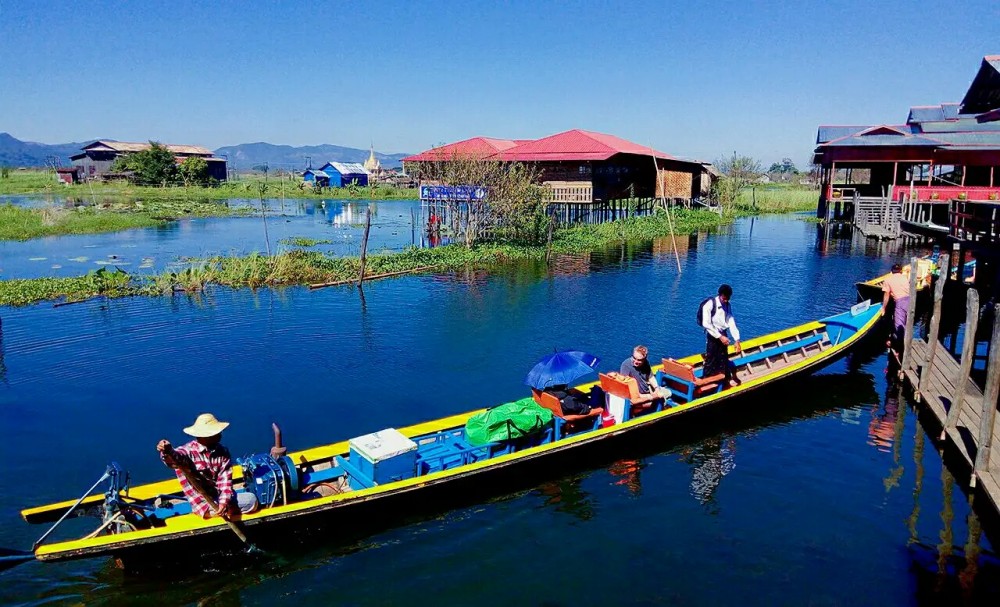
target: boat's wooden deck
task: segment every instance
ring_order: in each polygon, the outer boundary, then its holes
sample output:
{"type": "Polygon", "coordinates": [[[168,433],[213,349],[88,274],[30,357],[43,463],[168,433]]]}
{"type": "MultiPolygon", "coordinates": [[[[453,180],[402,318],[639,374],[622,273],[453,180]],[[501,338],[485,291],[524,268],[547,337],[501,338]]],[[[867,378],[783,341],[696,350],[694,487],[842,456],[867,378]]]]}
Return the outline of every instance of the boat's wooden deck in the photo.
{"type": "Polygon", "coordinates": [[[739,381],[747,381],[763,375],[772,374],[823,351],[831,346],[828,337],[824,334],[826,330],[814,329],[812,331],[800,334],[768,344],[762,344],[756,347],[744,351],[743,356],[756,354],[775,347],[780,348],[800,342],[806,342],[800,347],[788,349],[774,355],[765,357],[737,367],[736,376],[739,381]],[[823,335],[819,340],[810,340],[811,337],[823,335]]]}

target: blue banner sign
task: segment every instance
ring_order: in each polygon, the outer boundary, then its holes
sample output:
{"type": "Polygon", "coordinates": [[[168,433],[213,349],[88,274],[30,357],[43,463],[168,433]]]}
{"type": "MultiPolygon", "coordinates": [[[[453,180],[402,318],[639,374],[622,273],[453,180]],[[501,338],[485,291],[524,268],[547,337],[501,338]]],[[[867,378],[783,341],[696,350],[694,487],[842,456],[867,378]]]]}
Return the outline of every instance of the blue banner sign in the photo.
{"type": "Polygon", "coordinates": [[[486,188],[479,186],[442,186],[420,185],[420,200],[438,200],[465,201],[480,200],[486,197],[486,188]]]}

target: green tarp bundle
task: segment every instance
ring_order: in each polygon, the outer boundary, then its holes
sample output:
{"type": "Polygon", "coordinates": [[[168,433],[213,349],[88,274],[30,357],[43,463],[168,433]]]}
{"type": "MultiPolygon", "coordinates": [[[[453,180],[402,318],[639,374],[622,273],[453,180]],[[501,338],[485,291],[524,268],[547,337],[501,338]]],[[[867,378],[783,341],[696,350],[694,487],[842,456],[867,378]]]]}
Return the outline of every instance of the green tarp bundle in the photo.
{"type": "Polygon", "coordinates": [[[540,432],[551,422],[553,415],[550,411],[538,405],[532,398],[528,397],[514,402],[499,405],[469,418],[466,425],[467,441],[475,446],[493,442],[501,442],[526,436],[540,432]]]}

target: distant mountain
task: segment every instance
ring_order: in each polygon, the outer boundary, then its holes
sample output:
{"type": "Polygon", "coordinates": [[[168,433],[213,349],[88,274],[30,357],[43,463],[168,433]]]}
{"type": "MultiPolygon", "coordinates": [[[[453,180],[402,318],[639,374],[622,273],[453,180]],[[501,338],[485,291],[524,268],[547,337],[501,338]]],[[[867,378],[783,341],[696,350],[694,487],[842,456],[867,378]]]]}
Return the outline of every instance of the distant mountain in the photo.
{"type": "MultiPolygon", "coordinates": [[[[271,169],[283,168],[293,170],[304,170],[310,162],[313,168],[317,168],[330,161],[363,163],[369,156],[369,150],[352,148],[328,144],[294,147],[286,145],[278,145],[262,142],[256,142],[218,148],[214,153],[228,158],[230,168],[234,168],[240,171],[247,170],[266,162],[271,169]]],[[[401,159],[409,155],[405,153],[389,154],[375,152],[376,157],[384,168],[392,168],[401,166],[401,159]]]]}
{"type": "MultiPolygon", "coordinates": [[[[351,162],[363,162],[369,157],[369,150],[327,144],[296,147],[259,142],[218,148],[214,153],[228,158],[230,167],[243,171],[266,162],[272,170],[280,168],[298,170],[305,170],[308,161],[317,168],[330,161],[351,162]]],[[[69,166],[69,156],[78,153],[81,148],[96,140],[59,144],[46,144],[22,141],[3,131],[0,135],[0,166],[27,167],[45,167],[51,158],[55,158],[58,165],[69,166]]],[[[402,159],[409,154],[387,154],[376,152],[375,156],[385,168],[399,167],[402,159]]]]}
{"type": "Polygon", "coordinates": [[[54,158],[57,165],[65,166],[69,164],[69,156],[78,153],[83,146],[87,145],[93,141],[58,144],[46,144],[22,141],[3,131],[0,135],[0,166],[25,167],[39,167],[49,165],[49,158],[54,158]]]}

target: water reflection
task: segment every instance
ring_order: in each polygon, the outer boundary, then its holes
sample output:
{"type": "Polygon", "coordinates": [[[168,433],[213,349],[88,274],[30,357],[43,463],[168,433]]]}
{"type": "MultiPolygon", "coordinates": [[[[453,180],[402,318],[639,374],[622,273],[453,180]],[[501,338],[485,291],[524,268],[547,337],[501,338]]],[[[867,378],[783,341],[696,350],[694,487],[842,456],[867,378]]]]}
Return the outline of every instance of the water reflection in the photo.
{"type": "Polygon", "coordinates": [[[591,495],[580,487],[584,476],[577,476],[556,481],[543,483],[536,489],[536,493],[544,497],[544,505],[553,508],[558,512],[568,514],[582,521],[586,521],[592,518],[595,513],[591,495]]]}
{"type": "Polygon", "coordinates": [[[716,491],[723,477],[735,470],[735,460],[736,442],[735,437],[718,436],[705,441],[686,454],[685,459],[692,467],[692,473],[690,485],[690,493],[710,514],[719,514],[719,507],[715,498],[716,491]]]}
{"type": "MultiPolygon", "coordinates": [[[[109,233],[56,236],[20,241],[0,241],[0,279],[80,275],[104,265],[118,265],[140,273],[185,268],[188,260],[220,255],[246,254],[267,250],[260,212],[246,216],[207,218],[183,217],[160,226],[109,233]]],[[[355,255],[359,253],[365,210],[372,207],[373,219],[369,245],[369,251],[389,250],[398,251],[410,246],[425,246],[425,238],[416,236],[424,211],[418,201],[297,200],[282,207],[280,200],[266,198],[268,232],[271,250],[282,250],[297,247],[294,239],[301,238],[320,241],[307,249],[335,255],[355,255]]],[[[228,205],[240,208],[259,208],[259,201],[252,199],[230,199],[228,205]]]]}
{"type": "Polygon", "coordinates": [[[624,459],[616,462],[609,467],[608,471],[614,479],[614,484],[618,486],[622,486],[626,487],[630,494],[637,497],[641,495],[642,491],[641,476],[641,471],[644,465],[640,459],[624,459]]]}
{"type": "Polygon", "coordinates": [[[3,320],[0,316],[0,383],[7,384],[7,369],[5,359],[4,339],[3,332],[3,320]]]}
{"type": "Polygon", "coordinates": [[[896,425],[899,409],[899,403],[898,392],[890,391],[883,400],[881,405],[874,405],[871,411],[872,419],[868,428],[868,444],[874,447],[881,452],[888,453],[893,445],[897,430],[896,425]]]}

